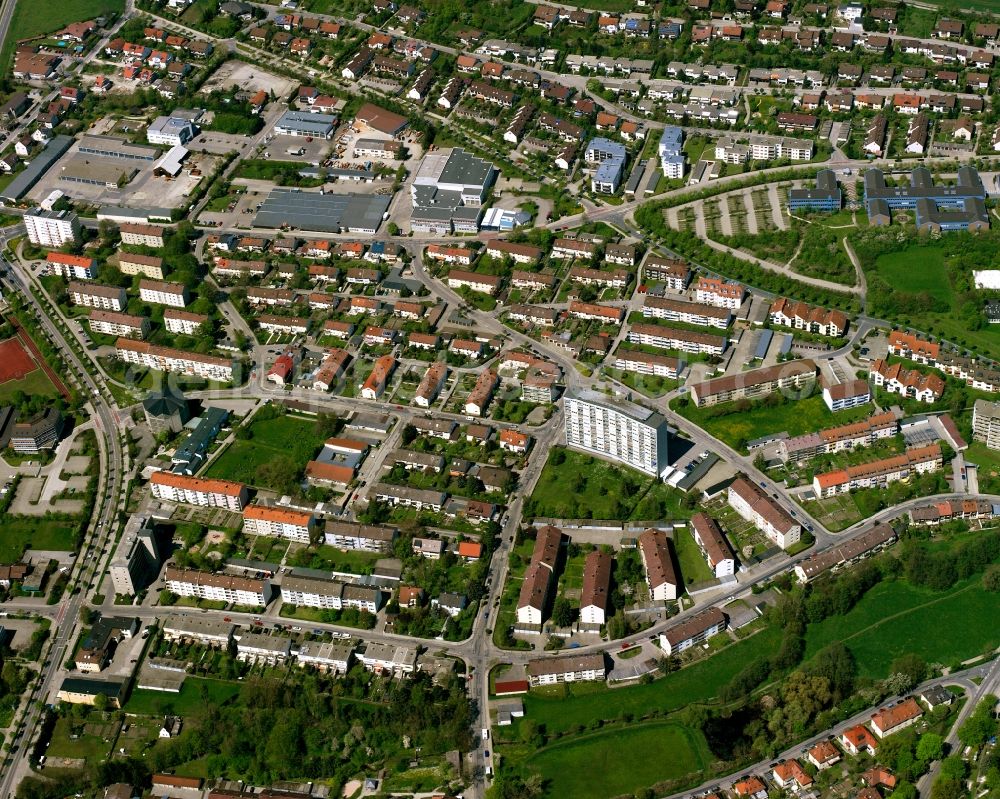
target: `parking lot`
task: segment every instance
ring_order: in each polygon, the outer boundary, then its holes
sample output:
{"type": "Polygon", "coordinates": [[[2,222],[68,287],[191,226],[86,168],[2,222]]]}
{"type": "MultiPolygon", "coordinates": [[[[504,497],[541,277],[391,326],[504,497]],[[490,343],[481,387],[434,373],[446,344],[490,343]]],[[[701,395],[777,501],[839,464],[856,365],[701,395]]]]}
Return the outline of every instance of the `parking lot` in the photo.
{"type": "Polygon", "coordinates": [[[269,73],[257,66],[236,60],[230,60],[219,67],[205,82],[200,89],[201,93],[208,94],[216,90],[224,90],[235,87],[253,93],[262,89],[280,99],[285,99],[298,86],[296,81],[269,73]]]}
{"type": "Polygon", "coordinates": [[[240,150],[248,141],[248,137],[236,134],[230,134],[210,131],[200,133],[186,145],[192,151],[201,151],[221,155],[236,150],[240,150]]]}
{"type": "Polygon", "coordinates": [[[265,147],[261,157],[277,161],[292,161],[301,163],[305,166],[310,165],[317,165],[327,158],[332,148],[332,143],[328,140],[320,138],[301,137],[282,135],[270,135],[265,141],[265,147]]]}

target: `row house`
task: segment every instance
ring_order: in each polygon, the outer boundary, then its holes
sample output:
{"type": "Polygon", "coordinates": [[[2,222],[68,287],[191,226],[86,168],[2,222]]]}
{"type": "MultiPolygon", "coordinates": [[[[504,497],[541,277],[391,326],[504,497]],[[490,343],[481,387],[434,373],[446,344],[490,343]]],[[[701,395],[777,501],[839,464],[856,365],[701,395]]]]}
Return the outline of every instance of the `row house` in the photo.
{"type": "Polygon", "coordinates": [[[569,305],[568,314],[574,318],[591,321],[598,321],[605,324],[620,324],[625,314],[625,308],[616,307],[578,301],[572,301],[569,305]]]}
{"type": "MultiPolygon", "coordinates": [[[[795,568],[796,577],[804,583],[825,572],[838,570],[880,552],[895,542],[897,537],[893,528],[886,524],[880,522],[867,531],[826,551],[812,555],[799,562],[795,568]]],[[[824,767],[813,761],[818,768],[824,767]]]]}
{"type": "Polygon", "coordinates": [[[255,320],[259,328],[267,332],[272,333],[295,335],[304,335],[308,329],[309,322],[308,318],[278,316],[266,314],[258,317],[255,320]]]}
{"type": "Polygon", "coordinates": [[[904,368],[902,364],[889,364],[883,359],[878,359],[872,363],[870,371],[871,378],[875,385],[891,393],[897,393],[904,397],[931,404],[941,398],[945,389],[945,381],[938,374],[925,374],[918,371],[904,368]]]}
{"type": "Polygon", "coordinates": [[[849,323],[845,314],[838,310],[826,309],[778,297],[771,306],[769,312],[769,319],[772,324],[820,334],[825,336],[840,337],[845,334],[849,323]]]}
{"type": "Polygon", "coordinates": [[[819,455],[835,453],[873,445],[879,441],[896,435],[898,431],[898,422],[892,412],[884,412],[860,421],[786,439],[779,443],[779,456],[783,462],[794,462],[801,463],[819,455]]]}
{"type": "Polygon", "coordinates": [[[516,96],[513,92],[496,87],[483,81],[473,81],[469,86],[469,93],[474,99],[508,108],[513,107],[516,96]]]}
{"type": "Polygon", "coordinates": [[[912,447],[902,454],[874,461],[852,465],[842,469],[816,474],[813,479],[813,489],[817,497],[823,498],[861,488],[884,488],[890,483],[917,475],[936,471],[942,466],[943,460],[939,444],[935,443],[922,447],[912,447]]]}
{"type": "Polygon", "coordinates": [[[551,257],[558,259],[589,258],[595,257],[598,251],[598,246],[592,242],[573,239],[567,239],[562,238],[554,240],[551,257]]]}
{"type": "Polygon", "coordinates": [[[258,260],[251,261],[217,258],[214,263],[212,271],[217,277],[238,278],[246,277],[261,278],[265,276],[268,270],[267,262],[258,260]]]}
{"type": "Polygon", "coordinates": [[[257,306],[272,306],[290,307],[295,301],[295,291],[288,289],[278,289],[266,287],[249,287],[246,292],[246,298],[248,303],[257,306]]]}

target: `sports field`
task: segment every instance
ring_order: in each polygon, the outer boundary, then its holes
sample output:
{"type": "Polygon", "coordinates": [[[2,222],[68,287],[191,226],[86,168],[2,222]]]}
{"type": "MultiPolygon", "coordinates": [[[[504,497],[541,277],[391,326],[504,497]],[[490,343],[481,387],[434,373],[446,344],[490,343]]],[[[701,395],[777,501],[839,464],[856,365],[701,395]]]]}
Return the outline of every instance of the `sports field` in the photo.
{"type": "Polygon", "coordinates": [[[701,771],[712,758],[706,743],[700,734],[673,722],[652,722],[644,725],[622,729],[608,729],[580,736],[542,748],[525,763],[528,769],[540,773],[547,782],[547,795],[554,797],[574,797],[578,799],[600,799],[632,792],[661,781],[677,779],[701,771]]]}
{"type": "Polygon", "coordinates": [[[809,626],[807,636],[807,658],[832,642],[841,641],[853,652],[861,675],[875,679],[886,677],[892,661],[901,654],[916,653],[930,663],[949,665],[971,658],[1000,645],[1000,628],[991,623],[983,623],[983,619],[995,619],[1000,613],[1000,595],[983,590],[980,576],[976,576],[942,592],[916,587],[899,580],[883,582],[868,592],[853,610],[845,616],[837,616],[809,626]]]}

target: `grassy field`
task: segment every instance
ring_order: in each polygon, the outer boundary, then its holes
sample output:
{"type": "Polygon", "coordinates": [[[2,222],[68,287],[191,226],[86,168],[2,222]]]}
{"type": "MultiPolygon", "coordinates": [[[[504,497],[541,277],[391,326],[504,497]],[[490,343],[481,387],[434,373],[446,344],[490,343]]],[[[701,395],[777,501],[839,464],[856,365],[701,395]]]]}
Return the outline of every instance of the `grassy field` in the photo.
{"type": "Polygon", "coordinates": [[[540,749],[526,763],[528,768],[541,774],[547,782],[547,795],[580,799],[598,799],[631,792],[664,780],[676,779],[702,770],[712,757],[702,736],[676,723],[660,722],[624,729],[609,729],[581,736],[540,749]]]}
{"type": "Polygon", "coordinates": [[[587,518],[609,520],[649,520],[669,518],[688,518],[692,512],[681,505],[682,493],[636,471],[614,465],[584,454],[554,447],[526,507],[525,515],[558,518],[587,518]],[[557,457],[565,457],[561,463],[556,463],[557,457]]]}
{"type": "Polygon", "coordinates": [[[833,642],[841,641],[853,652],[861,675],[877,679],[886,677],[892,660],[902,654],[914,652],[930,663],[938,662],[948,665],[973,657],[1000,645],[1000,632],[995,625],[981,623],[983,619],[996,618],[1000,610],[1000,595],[985,592],[978,576],[959,584],[949,591],[938,592],[916,587],[901,581],[883,582],[867,593],[850,613],[809,626],[807,636],[807,657],[833,642]]]}
{"type": "Polygon", "coordinates": [[[859,420],[871,414],[871,407],[859,407],[834,414],[826,406],[819,393],[804,399],[789,401],[773,407],[758,405],[747,411],[717,415],[724,405],[697,409],[692,402],[683,407],[673,406],[676,411],[715,437],[738,449],[745,449],[745,442],[766,434],[786,431],[793,436],[859,420]]]}
{"type": "Polygon", "coordinates": [[[10,380],[0,385],[0,403],[9,402],[15,393],[19,391],[29,396],[40,395],[56,397],[59,393],[43,370],[37,369],[19,380],[10,380]]]}
{"type": "Polygon", "coordinates": [[[40,2],[36,0],[17,0],[1,56],[4,64],[15,49],[17,40],[39,36],[58,31],[71,22],[83,21],[112,12],[123,13],[125,5],[124,0],[59,0],[59,2],[40,2]]]}
{"type": "Polygon", "coordinates": [[[17,516],[4,516],[0,521],[0,563],[12,563],[20,559],[25,545],[32,549],[45,550],[70,551],[74,549],[74,538],[78,523],[73,521],[17,516]]]}
{"type": "Polygon", "coordinates": [[[713,579],[714,575],[710,569],[691,533],[687,530],[677,530],[674,534],[673,542],[675,547],[683,581],[685,585],[713,579]]]}
{"type": "Polygon", "coordinates": [[[997,325],[984,325],[980,330],[970,330],[960,311],[963,299],[951,285],[948,275],[944,249],[940,247],[915,245],[901,251],[884,254],[875,261],[875,269],[891,286],[904,286],[906,291],[914,293],[926,292],[950,304],[950,310],[941,312],[921,311],[902,319],[906,324],[959,343],[992,358],[1000,358],[1000,331],[997,325]],[[919,264],[919,269],[914,269],[913,264],[919,264]]]}
{"type": "Polygon", "coordinates": [[[253,422],[251,426],[252,438],[245,440],[236,440],[213,462],[206,473],[207,477],[231,480],[271,488],[258,482],[257,470],[261,465],[281,456],[291,459],[301,473],[306,464],[317,454],[323,443],[323,437],[316,434],[314,420],[292,415],[285,416],[253,422]]]}
{"type": "Polygon", "coordinates": [[[183,716],[191,715],[207,702],[216,705],[222,705],[239,694],[240,686],[236,683],[219,680],[194,677],[187,677],[178,695],[154,690],[135,689],[126,704],[125,711],[132,714],[150,716],[161,716],[172,713],[183,716]]]}
{"type": "Polygon", "coordinates": [[[673,711],[691,704],[712,702],[721,688],[738,672],[756,658],[769,656],[777,647],[782,635],[780,628],[768,628],[744,641],[737,642],[714,655],[649,684],[613,689],[584,684],[560,687],[542,692],[535,690],[524,698],[526,716],[544,727],[549,734],[569,731],[580,725],[585,726],[598,719],[614,720],[626,712],[638,717],[653,710],[673,711]]]}
{"type": "Polygon", "coordinates": [[[108,754],[109,744],[97,735],[87,732],[79,732],[83,725],[68,718],[59,718],[56,723],[51,742],[46,754],[52,757],[61,757],[79,759],[83,759],[89,762],[96,762],[102,760],[108,754]],[[74,734],[78,736],[74,738],[70,736],[74,734]],[[74,724],[78,726],[74,731],[74,724]]]}

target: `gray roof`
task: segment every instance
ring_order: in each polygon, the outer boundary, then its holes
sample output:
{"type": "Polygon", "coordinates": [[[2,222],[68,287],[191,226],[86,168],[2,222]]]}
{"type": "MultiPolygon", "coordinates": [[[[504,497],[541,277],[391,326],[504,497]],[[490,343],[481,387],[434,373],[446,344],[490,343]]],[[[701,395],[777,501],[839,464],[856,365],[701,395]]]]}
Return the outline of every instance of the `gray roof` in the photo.
{"type": "Polygon", "coordinates": [[[16,176],[2,193],[2,197],[13,200],[19,200],[29,191],[48,170],[69,148],[73,143],[73,139],[68,136],[60,135],[52,138],[44,150],[34,157],[22,173],[16,176]]]}
{"type": "Polygon", "coordinates": [[[368,229],[377,228],[389,206],[390,198],[382,195],[326,194],[289,189],[275,188],[268,195],[254,219],[254,227],[277,228],[287,224],[299,229],[335,233],[348,229],[368,229]]]}

